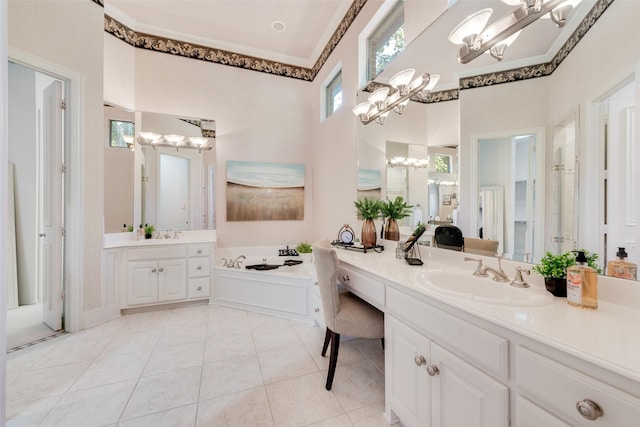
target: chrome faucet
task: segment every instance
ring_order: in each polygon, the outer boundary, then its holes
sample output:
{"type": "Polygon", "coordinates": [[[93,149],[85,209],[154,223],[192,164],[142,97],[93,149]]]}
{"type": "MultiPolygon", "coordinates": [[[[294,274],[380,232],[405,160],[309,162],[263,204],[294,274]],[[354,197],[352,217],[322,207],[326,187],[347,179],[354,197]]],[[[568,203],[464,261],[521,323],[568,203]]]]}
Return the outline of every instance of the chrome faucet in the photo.
{"type": "Polygon", "coordinates": [[[503,257],[499,256],[497,257],[499,266],[499,270],[496,270],[490,267],[485,267],[485,270],[492,273],[493,275],[493,279],[494,281],[503,282],[509,282],[510,280],[506,273],[502,270],[501,263],[502,258],[503,257]]]}
{"type": "Polygon", "coordinates": [[[468,257],[464,257],[464,261],[475,261],[479,264],[473,274],[474,276],[481,277],[487,277],[488,275],[487,271],[487,267],[483,266],[483,262],[482,259],[468,257]]]}
{"type": "Polygon", "coordinates": [[[516,274],[515,278],[511,281],[510,285],[516,287],[521,288],[525,288],[529,287],[529,285],[524,279],[522,275],[522,273],[524,273],[528,275],[530,274],[530,270],[529,269],[525,269],[517,265],[516,270],[516,274]]]}
{"type": "Polygon", "coordinates": [[[241,260],[247,258],[243,255],[241,255],[239,256],[233,260],[230,260],[230,265],[227,267],[232,268],[240,269],[241,267],[241,260]]]}

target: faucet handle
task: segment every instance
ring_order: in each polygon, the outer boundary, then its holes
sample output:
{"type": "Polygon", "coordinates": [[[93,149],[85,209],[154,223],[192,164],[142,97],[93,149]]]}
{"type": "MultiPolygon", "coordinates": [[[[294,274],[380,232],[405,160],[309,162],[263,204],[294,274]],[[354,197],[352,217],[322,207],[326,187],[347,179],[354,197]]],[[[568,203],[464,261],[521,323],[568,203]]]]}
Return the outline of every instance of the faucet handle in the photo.
{"type": "Polygon", "coordinates": [[[510,285],[516,287],[521,288],[525,288],[529,287],[529,285],[524,279],[522,275],[522,273],[524,273],[528,275],[530,274],[530,270],[529,269],[525,269],[517,265],[516,270],[516,274],[515,278],[511,281],[510,285]]]}
{"type": "Polygon", "coordinates": [[[482,259],[468,257],[464,257],[464,261],[475,261],[479,264],[473,274],[474,276],[483,277],[488,277],[488,272],[487,274],[486,269],[483,265],[483,263],[482,259]]]}

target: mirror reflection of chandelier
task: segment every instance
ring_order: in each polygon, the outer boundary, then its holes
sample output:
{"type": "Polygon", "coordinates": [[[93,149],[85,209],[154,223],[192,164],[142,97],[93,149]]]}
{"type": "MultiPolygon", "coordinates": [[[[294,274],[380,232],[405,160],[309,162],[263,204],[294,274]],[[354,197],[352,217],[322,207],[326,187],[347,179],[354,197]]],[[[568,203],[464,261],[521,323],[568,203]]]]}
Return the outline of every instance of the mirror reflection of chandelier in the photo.
{"type": "Polygon", "coordinates": [[[188,137],[181,135],[172,134],[168,135],[162,135],[151,132],[140,132],[137,141],[140,145],[147,146],[151,146],[154,150],[157,147],[175,148],[178,152],[179,149],[196,149],[199,153],[203,150],[211,150],[213,147],[208,138],[202,137],[188,137]]]}
{"type": "Polygon", "coordinates": [[[399,156],[391,158],[387,158],[386,162],[388,166],[393,167],[403,167],[424,168],[428,168],[429,162],[429,158],[423,159],[414,158],[408,157],[402,157],[399,156]]]}

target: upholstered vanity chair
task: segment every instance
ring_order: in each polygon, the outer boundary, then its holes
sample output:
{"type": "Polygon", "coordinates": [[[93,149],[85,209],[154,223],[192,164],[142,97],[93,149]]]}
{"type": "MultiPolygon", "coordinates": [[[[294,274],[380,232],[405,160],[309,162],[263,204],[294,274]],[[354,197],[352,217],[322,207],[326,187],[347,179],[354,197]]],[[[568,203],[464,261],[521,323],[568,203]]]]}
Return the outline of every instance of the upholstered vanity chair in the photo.
{"type": "Polygon", "coordinates": [[[481,239],[477,238],[468,238],[464,237],[464,247],[463,252],[470,253],[479,255],[490,256],[496,256],[498,247],[500,242],[496,240],[481,239]]]}
{"type": "Polygon", "coordinates": [[[326,390],[331,389],[337,362],[340,339],[340,334],[360,338],[379,338],[384,339],[384,326],[383,313],[366,302],[349,292],[338,292],[338,278],[339,262],[336,251],[330,244],[327,239],[313,244],[313,252],[325,322],[327,327],[324,344],[321,355],[325,356],[329,343],[331,343],[330,361],[326,384],[326,390]]]}
{"type": "Polygon", "coordinates": [[[454,250],[458,251],[462,251],[464,243],[463,235],[461,229],[453,225],[439,225],[434,232],[434,238],[436,243],[436,247],[446,249],[454,250]]]}

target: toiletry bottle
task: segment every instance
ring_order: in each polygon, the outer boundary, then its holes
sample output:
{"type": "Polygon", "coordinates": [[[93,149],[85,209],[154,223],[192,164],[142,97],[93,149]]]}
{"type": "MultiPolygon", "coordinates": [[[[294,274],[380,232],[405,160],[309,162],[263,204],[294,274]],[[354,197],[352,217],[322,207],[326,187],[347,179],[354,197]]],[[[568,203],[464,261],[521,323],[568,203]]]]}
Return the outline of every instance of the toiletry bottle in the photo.
{"type": "Polygon", "coordinates": [[[136,240],[143,240],[144,238],[144,231],[141,223],[140,226],[138,230],[137,231],[136,236],[136,240]]]}
{"type": "Polygon", "coordinates": [[[588,309],[597,309],[598,302],[597,293],[597,271],[587,265],[587,259],[583,251],[579,251],[576,260],[576,264],[567,268],[567,300],[568,304],[577,307],[588,309]]]}
{"type": "Polygon", "coordinates": [[[122,232],[127,232],[127,227],[126,223],[124,224],[123,225],[122,232]]]}
{"type": "Polygon", "coordinates": [[[637,265],[633,263],[626,260],[627,254],[624,247],[619,247],[617,254],[618,259],[610,261],[607,265],[607,275],[609,276],[628,279],[637,280],[637,265]]]}

